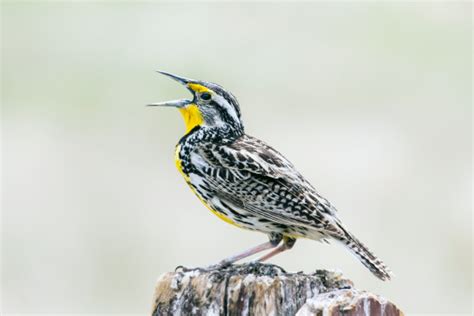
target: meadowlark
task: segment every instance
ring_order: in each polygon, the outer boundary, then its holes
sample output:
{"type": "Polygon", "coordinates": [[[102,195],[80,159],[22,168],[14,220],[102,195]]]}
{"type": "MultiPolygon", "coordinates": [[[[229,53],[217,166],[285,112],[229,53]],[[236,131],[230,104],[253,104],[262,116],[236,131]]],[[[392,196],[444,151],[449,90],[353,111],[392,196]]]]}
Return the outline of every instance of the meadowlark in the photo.
{"type": "Polygon", "coordinates": [[[389,280],[392,272],[371,251],[346,229],[338,217],[336,210],[295,168],[284,156],[261,140],[245,134],[239,104],[235,96],[217,84],[185,78],[170,73],[158,71],[182,84],[191,92],[193,98],[149,104],[153,106],[164,106],[178,108],[184,118],[186,132],[177,145],[175,152],[175,160],[176,166],[192,190],[210,211],[226,222],[245,229],[262,232],[268,235],[269,241],[223,260],[219,264],[224,266],[263,251],[273,249],[258,260],[264,261],[279,253],[292,248],[298,238],[307,238],[319,241],[334,240],[343,244],[376,276],[382,280],[389,280]]]}

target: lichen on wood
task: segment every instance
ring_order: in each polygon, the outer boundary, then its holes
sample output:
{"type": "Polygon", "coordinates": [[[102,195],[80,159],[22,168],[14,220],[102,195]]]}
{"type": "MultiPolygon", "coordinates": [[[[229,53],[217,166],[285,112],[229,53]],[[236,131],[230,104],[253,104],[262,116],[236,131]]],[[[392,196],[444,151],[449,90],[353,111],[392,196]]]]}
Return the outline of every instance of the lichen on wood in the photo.
{"type": "Polygon", "coordinates": [[[316,270],[313,274],[295,273],[288,273],[276,265],[257,263],[235,265],[218,269],[203,269],[199,268],[189,269],[181,267],[160,277],[156,285],[152,315],[159,315],[314,315],[385,315],[389,316],[402,315],[401,311],[394,305],[382,297],[354,288],[352,281],[346,279],[338,272],[323,270],[316,270]]]}

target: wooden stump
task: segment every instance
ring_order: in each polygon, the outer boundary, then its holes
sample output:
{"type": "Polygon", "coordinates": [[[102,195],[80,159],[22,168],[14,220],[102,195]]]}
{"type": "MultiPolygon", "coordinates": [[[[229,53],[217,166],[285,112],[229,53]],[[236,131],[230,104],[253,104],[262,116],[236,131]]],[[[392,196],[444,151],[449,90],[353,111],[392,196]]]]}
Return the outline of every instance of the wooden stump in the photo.
{"type": "Polygon", "coordinates": [[[350,280],[344,279],[340,273],[318,269],[314,274],[294,273],[288,273],[278,266],[258,263],[241,265],[233,265],[225,268],[209,270],[197,268],[193,269],[177,268],[175,272],[166,273],[159,278],[155,290],[153,310],[153,316],[158,315],[319,315],[323,316],[356,315],[377,315],[398,316],[403,314],[394,304],[379,296],[355,288],[350,280]]]}

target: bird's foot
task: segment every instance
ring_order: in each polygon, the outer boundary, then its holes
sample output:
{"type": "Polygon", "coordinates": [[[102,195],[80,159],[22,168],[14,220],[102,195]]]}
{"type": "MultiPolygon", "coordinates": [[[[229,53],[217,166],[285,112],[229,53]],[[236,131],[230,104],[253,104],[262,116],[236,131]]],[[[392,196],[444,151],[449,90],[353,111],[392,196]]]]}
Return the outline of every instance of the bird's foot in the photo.
{"type": "Polygon", "coordinates": [[[182,265],[180,265],[175,268],[175,272],[187,272],[192,271],[200,268],[189,268],[182,265]]]}
{"type": "Polygon", "coordinates": [[[194,271],[205,272],[211,272],[211,271],[219,269],[218,265],[214,265],[205,267],[185,267],[181,265],[175,268],[175,272],[180,272],[185,273],[194,271]]]}
{"type": "Polygon", "coordinates": [[[224,260],[216,264],[211,265],[204,267],[187,267],[180,265],[175,268],[175,272],[188,272],[192,271],[209,272],[220,270],[224,269],[232,265],[232,263],[224,260]]]}
{"type": "Polygon", "coordinates": [[[207,271],[220,270],[224,269],[232,265],[232,262],[226,261],[227,260],[223,260],[219,262],[219,263],[208,266],[203,269],[206,269],[207,271]]]}

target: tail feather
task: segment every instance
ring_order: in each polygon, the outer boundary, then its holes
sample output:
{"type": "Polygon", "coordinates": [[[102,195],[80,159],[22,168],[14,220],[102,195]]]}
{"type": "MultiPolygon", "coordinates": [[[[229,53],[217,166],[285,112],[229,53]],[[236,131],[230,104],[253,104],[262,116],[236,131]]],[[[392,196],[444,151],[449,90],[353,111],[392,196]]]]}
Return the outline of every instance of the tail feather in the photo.
{"type": "Polygon", "coordinates": [[[360,262],[372,272],[375,276],[384,281],[390,280],[393,274],[389,268],[373,253],[361,242],[357,238],[347,231],[344,227],[340,226],[343,232],[343,236],[337,236],[336,238],[339,242],[343,243],[360,262]]]}

